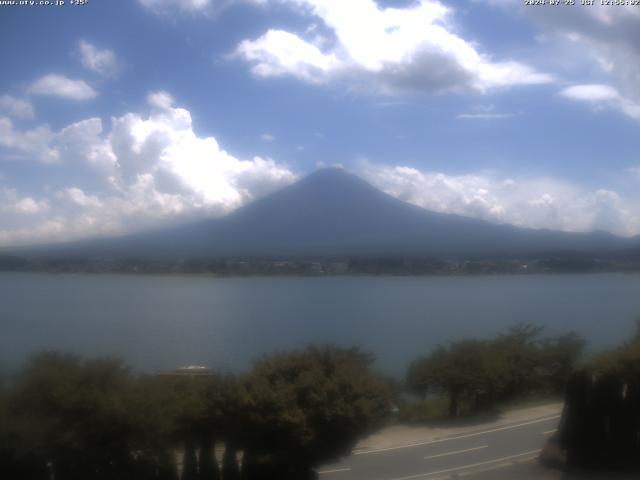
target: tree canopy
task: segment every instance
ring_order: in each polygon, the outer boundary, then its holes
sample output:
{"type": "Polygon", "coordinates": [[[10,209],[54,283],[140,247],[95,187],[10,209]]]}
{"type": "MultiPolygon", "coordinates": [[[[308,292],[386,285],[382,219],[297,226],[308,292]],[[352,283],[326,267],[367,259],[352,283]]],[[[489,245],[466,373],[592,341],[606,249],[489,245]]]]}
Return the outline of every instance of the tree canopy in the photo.
{"type": "Polygon", "coordinates": [[[105,480],[109,479],[176,480],[180,468],[182,480],[237,480],[241,474],[236,452],[244,451],[242,478],[304,479],[315,465],[348,453],[359,438],[377,425],[389,410],[389,396],[385,382],[370,370],[371,357],[359,350],[326,346],[263,357],[249,374],[237,379],[212,372],[202,376],[171,372],[159,375],[136,375],[119,360],[106,358],[90,359],[48,351],[33,357],[11,385],[0,385],[0,477],[30,480],[48,480],[53,475],[58,480],[105,480]],[[215,457],[216,442],[225,446],[222,468],[215,457]]]}
{"type": "Polygon", "coordinates": [[[280,478],[347,454],[359,438],[379,424],[390,410],[389,392],[384,381],[370,371],[371,357],[357,349],[347,349],[335,347],[310,347],[303,351],[276,355],[259,360],[244,385],[244,417],[246,424],[244,441],[248,451],[256,459],[262,458],[268,464],[280,469],[280,478]]]}
{"type": "Polygon", "coordinates": [[[409,389],[423,398],[428,394],[446,394],[449,400],[449,412],[451,416],[459,416],[463,404],[467,411],[475,412],[490,409],[501,401],[535,391],[561,393],[567,378],[581,355],[585,342],[574,333],[553,337],[541,338],[542,328],[526,324],[518,324],[491,340],[464,339],[452,342],[446,346],[439,346],[428,355],[414,361],[407,370],[406,381],[409,389]]]}

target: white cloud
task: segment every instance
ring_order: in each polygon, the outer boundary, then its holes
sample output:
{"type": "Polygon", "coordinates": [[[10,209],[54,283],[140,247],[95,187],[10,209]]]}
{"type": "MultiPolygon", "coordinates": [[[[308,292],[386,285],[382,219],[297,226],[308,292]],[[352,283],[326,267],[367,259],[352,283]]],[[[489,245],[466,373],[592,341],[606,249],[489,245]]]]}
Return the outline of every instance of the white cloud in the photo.
{"type": "Polygon", "coordinates": [[[59,160],[57,152],[51,146],[54,135],[47,125],[37,127],[26,131],[20,131],[15,129],[12,122],[9,118],[0,116],[0,146],[5,148],[14,150],[23,154],[25,159],[41,161],[45,163],[54,163],[59,160]]]}
{"type": "Polygon", "coordinates": [[[237,54],[254,64],[251,71],[258,76],[269,77],[290,74],[312,83],[320,83],[326,80],[326,75],[342,66],[334,54],[323,54],[319,48],[306,42],[294,34],[280,30],[270,30],[257,40],[246,40],[240,43],[237,48],[237,54]]]}
{"type": "Polygon", "coordinates": [[[463,215],[499,223],[507,223],[530,228],[546,228],[569,231],[588,231],[599,229],[625,235],[640,233],[640,201],[636,199],[623,199],[617,192],[606,189],[589,190],[565,181],[551,178],[501,178],[493,173],[482,173],[459,175],[450,175],[440,172],[421,171],[407,166],[376,166],[365,162],[362,168],[363,176],[388,194],[418,206],[439,212],[463,215]]]}
{"type": "Polygon", "coordinates": [[[560,92],[561,95],[572,100],[587,102],[597,108],[607,108],[617,110],[635,120],[640,120],[640,102],[636,102],[629,98],[622,96],[617,89],[607,85],[595,84],[587,84],[585,85],[577,85],[566,88],[560,92]]]}
{"type": "Polygon", "coordinates": [[[84,40],[80,40],[78,48],[82,65],[86,68],[103,76],[109,78],[115,78],[120,74],[121,67],[113,51],[106,49],[100,50],[92,44],[84,40]]]}
{"type": "Polygon", "coordinates": [[[97,96],[97,92],[85,82],[82,80],[74,80],[58,74],[48,74],[38,79],[31,84],[27,90],[29,94],[38,95],[57,96],[62,98],[80,101],[93,99],[97,96]]]}
{"type": "Polygon", "coordinates": [[[103,204],[97,196],[91,195],[86,194],[84,191],[77,187],[71,187],[57,193],[57,197],[61,199],[68,199],[74,204],[80,207],[84,207],[99,208],[103,207],[103,204]]]}
{"type": "Polygon", "coordinates": [[[11,96],[7,94],[0,96],[0,113],[4,113],[16,118],[27,119],[32,119],[34,116],[34,111],[33,107],[29,101],[11,96]]]}
{"type": "Polygon", "coordinates": [[[210,0],[139,0],[139,3],[146,8],[156,11],[178,10],[195,12],[196,11],[200,11],[210,7],[213,2],[210,0]]]}
{"type": "Polygon", "coordinates": [[[455,118],[466,120],[497,120],[516,117],[523,113],[521,112],[516,113],[502,112],[497,112],[495,105],[479,105],[474,108],[472,112],[458,114],[455,118]]]}
{"type": "Polygon", "coordinates": [[[175,101],[173,97],[169,93],[165,91],[158,91],[156,92],[151,92],[147,97],[147,102],[152,108],[161,110],[165,110],[170,109],[173,105],[175,101]]]}
{"type": "Polygon", "coordinates": [[[268,142],[272,142],[276,140],[275,136],[269,133],[264,133],[260,135],[260,139],[263,141],[268,142]]]}
{"type": "Polygon", "coordinates": [[[472,90],[483,92],[493,89],[518,85],[549,83],[553,78],[517,61],[494,61],[489,55],[479,52],[474,45],[453,33],[452,10],[435,0],[422,0],[407,8],[381,8],[372,0],[278,0],[305,14],[320,18],[329,33],[330,38],[317,33],[318,28],[306,29],[314,36],[306,39],[292,32],[273,29],[254,40],[245,40],[238,45],[235,54],[251,63],[253,74],[265,77],[291,75],[312,83],[345,82],[355,89],[390,94],[412,92],[436,93],[472,90]]]}
{"type": "Polygon", "coordinates": [[[605,85],[589,84],[587,85],[577,85],[565,89],[560,93],[565,97],[577,100],[595,102],[602,102],[616,100],[619,96],[617,90],[612,87],[605,85]]]}
{"type": "Polygon", "coordinates": [[[64,128],[53,136],[51,144],[57,158],[68,165],[73,164],[77,165],[86,164],[102,172],[112,173],[116,167],[117,160],[109,143],[104,141],[104,133],[101,118],[90,118],[70,125],[64,128]]]}
{"type": "MultiPolygon", "coordinates": [[[[80,171],[86,185],[72,184],[51,193],[44,200],[49,207],[26,215],[0,216],[0,244],[61,240],[130,232],[158,226],[177,220],[224,214],[252,200],[294,181],[297,177],[291,170],[269,158],[238,159],[221,148],[214,137],[199,137],[194,133],[190,112],[173,106],[174,100],[167,92],[154,92],[148,96],[150,114],[130,113],[111,119],[111,127],[107,132],[99,118],[90,118],[70,125],[56,133],[51,133],[46,147],[56,154],[60,162],[59,168],[69,168],[77,176],[80,171]]],[[[30,205],[26,201],[22,206],[28,209],[30,205]]],[[[3,137],[0,121],[0,142],[3,137]]]]}
{"type": "Polygon", "coordinates": [[[0,224],[0,245],[17,245],[35,242],[39,239],[45,239],[53,241],[66,239],[65,235],[66,227],[63,221],[59,218],[49,219],[27,227],[18,226],[10,228],[3,228],[0,224]]]}
{"type": "Polygon", "coordinates": [[[188,193],[192,201],[204,206],[214,206],[222,211],[228,211],[251,199],[253,195],[251,191],[241,186],[255,171],[260,171],[265,181],[280,184],[289,182],[295,177],[288,170],[278,166],[271,160],[257,157],[250,161],[240,161],[220,148],[216,139],[212,137],[200,138],[193,132],[190,113],[184,109],[171,107],[167,96],[160,94],[149,95],[149,102],[154,108],[150,116],[146,119],[136,114],[128,114],[113,121],[111,141],[123,181],[127,183],[143,174],[151,174],[156,188],[167,193],[188,193]]]}
{"type": "Polygon", "coordinates": [[[30,197],[20,197],[14,189],[0,189],[0,212],[4,215],[9,214],[32,215],[46,211],[49,207],[47,200],[36,200],[30,197]]]}
{"type": "Polygon", "coordinates": [[[549,58],[556,62],[557,67],[566,71],[565,75],[580,78],[581,83],[603,83],[612,84],[621,96],[637,104],[640,102],[640,8],[632,5],[602,5],[597,1],[593,6],[577,8],[521,8],[521,0],[475,0],[506,7],[512,12],[525,16],[541,29],[542,35],[546,42],[543,48],[553,49],[554,55],[549,58]]]}

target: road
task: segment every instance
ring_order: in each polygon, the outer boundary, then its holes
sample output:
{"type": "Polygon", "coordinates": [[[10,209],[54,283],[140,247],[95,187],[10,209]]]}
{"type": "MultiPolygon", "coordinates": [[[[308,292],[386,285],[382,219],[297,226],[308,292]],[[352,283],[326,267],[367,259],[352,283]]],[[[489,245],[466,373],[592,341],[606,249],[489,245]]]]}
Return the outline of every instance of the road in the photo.
{"type": "Polygon", "coordinates": [[[540,450],[549,436],[556,430],[560,415],[550,415],[543,417],[506,425],[492,426],[467,433],[405,445],[357,452],[337,463],[323,466],[318,472],[321,480],[440,480],[467,477],[474,479],[506,479],[521,480],[558,478],[558,474],[540,467],[536,461],[540,450]]]}

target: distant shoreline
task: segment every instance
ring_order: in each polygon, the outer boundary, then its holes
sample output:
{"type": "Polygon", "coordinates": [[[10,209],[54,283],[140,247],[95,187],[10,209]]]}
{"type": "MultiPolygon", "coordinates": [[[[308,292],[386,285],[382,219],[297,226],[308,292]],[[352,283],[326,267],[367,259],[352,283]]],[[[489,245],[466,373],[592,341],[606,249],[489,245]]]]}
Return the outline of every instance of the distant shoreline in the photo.
{"type": "Polygon", "coordinates": [[[601,258],[585,256],[560,254],[535,257],[484,258],[480,257],[454,258],[450,259],[426,257],[378,256],[287,258],[275,258],[257,257],[168,259],[126,258],[102,258],[94,259],[72,258],[26,258],[15,256],[0,256],[0,271],[61,273],[194,275],[216,277],[273,277],[286,276],[309,277],[342,276],[460,276],[491,275],[523,275],[561,273],[640,273],[640,258],[607,257],[601,258]]]}

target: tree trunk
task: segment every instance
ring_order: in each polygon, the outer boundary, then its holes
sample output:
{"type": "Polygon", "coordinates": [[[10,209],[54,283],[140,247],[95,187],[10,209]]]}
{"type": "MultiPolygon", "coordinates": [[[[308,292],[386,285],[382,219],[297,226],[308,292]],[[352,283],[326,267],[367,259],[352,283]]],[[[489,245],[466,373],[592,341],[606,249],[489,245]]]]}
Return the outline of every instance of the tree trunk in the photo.
{"type": "Polygon", "coordinates": [[[176,466],[171,454],[168,452],[162,452],[158,459],[156,475],[156,480],[179,480],[176,466]]]}
{"type": "Polygon", "coordinates": [[[450,396],[449,415],[454,418],[458,416],[459,410],[459,398],[458,400],[459,395],[457,391],[455,390],[451,390],[449,396],[450,396]]]}
{"type": "Polygon", "coordinates": [[[228,442],[225,446],[222,469],[222,476],[223,480],[240,480],[240,472],[239,467],[236,456],[237,455],[237,451],[235,447],[232,443],[228,442]]]}
{"type": "Polygon", "coordinates": [[[245,450],[243,457],[242,467],[241,472],[241,480],[255,480],[259,479],[260,474],[259,469],[256,463],[253,455],[249,452],[245,450]]]}
{"type": "Polygon", "coordinates": [[[209,435],[204,435],[201,441],[201,445],[199,461],[199,476],[200,480],[220,480],[220,471],[216,460],[214,450],[215,442],[209,435]]]}
{"type": "Polygon", "coordinates": [[[184,456],[183,461],[183,465],[182,480],[198,480],[197,464],[197,460],[194,441],[189,437],[185,442],[184,456]]]}

